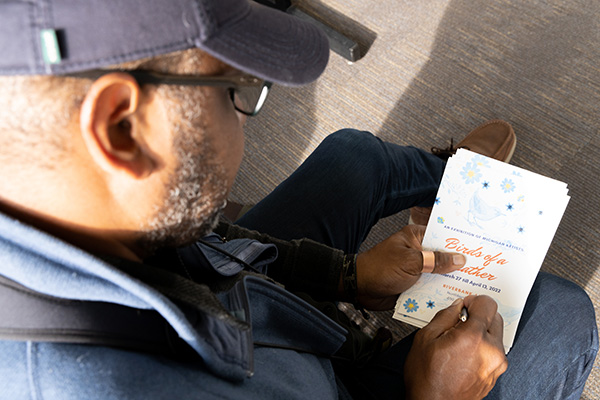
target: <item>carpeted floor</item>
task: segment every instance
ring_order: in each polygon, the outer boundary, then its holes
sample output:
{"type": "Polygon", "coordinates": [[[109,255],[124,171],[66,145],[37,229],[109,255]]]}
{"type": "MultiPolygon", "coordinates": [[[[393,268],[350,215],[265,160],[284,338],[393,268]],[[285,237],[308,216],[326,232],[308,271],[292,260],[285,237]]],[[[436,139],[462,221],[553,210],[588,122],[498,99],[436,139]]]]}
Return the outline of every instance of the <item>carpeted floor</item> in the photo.
{"type": "MultiPolygon", "coordinates": [[[[247,122],[246,157],[232,194],[232,199],[245,203],[256,203],[293,171],[329,132],[347,127],[368,130],[385,140],[425,148],[447,145],[451,137],[458,139],[487,119],[500,118],[512,123],[519,138],[513,164],[568,183],[571,200],[542,268],[572,280],[585,288],[599,311],[600,303],[600,229],[599,201],[600,169],[596,156],[600,150],[599,122],[600,110],[600,2],[595,0],[403,0],[384,2],[376,0],[298,0],[298,7],[331,25],[359,43],[365,57],[352,64],[333,52],[326,72],[316,83],[300,88],[275,87],[263,112],[247,122]]],[[[403,213],[379,222],[365,244],[366,248],[383,239],[406,223],[407,213],[403,213]]],[[[411,329],[392,320],[389,313],[379,313],[369,321],[360,321],[368,331],[378,324],[388,325],[398,337],[411,329]]],[[[600,369],[595,366],[584,393],[583,399],[600,399],[600,369]]]]}

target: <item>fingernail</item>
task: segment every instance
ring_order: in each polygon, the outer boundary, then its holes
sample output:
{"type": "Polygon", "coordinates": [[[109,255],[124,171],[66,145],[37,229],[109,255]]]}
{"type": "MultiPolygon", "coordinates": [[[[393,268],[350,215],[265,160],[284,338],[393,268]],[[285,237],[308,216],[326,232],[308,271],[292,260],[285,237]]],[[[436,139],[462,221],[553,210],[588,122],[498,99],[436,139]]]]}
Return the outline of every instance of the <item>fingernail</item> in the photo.
{"type": "Polygon", "coordinates": [[[451,304],[451,307],[456,306],[464,299],[458,298],[451,304]]]}
{"type": "Polygon", "coordinates": [[[466,257],[463,255],[459,254],[455,254],[454,256],[453,254],[453,264],[456,265],[461,266],[466,264],[466,257]]]}

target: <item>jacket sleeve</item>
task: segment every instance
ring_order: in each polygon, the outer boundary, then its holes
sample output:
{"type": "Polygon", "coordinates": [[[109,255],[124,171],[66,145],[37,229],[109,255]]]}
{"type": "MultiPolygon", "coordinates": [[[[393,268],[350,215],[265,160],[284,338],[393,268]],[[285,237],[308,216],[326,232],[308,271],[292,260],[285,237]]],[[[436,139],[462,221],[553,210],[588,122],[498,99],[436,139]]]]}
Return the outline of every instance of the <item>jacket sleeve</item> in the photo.
{"type": "Polygon", "coordinates": [[[344,262],[354,259],[354,255],[347,255],[341,250],[335,249],[307,238],[296,240],[286,241],[222,221],[214,231],[225,239],[246,238],[254,239],[263,243],[271,243],[277,246],[278,252],[277,260],[269,266],[268,276],[285,285],[289,291],[305,292],[316,298],[327,300],[340,300],[337,295],[344,262]]]}

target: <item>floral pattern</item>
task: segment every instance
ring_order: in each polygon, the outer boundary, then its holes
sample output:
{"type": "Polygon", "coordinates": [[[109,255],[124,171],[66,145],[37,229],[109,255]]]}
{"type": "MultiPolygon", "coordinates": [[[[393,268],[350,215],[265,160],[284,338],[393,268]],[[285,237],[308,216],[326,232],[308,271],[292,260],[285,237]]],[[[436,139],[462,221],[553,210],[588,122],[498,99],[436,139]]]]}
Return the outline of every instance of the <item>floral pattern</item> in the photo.
{"type": "Polygon", "coordinates": [[[479,167],[489,167],[489,160],[488,158],[481,155],[475,155],[472,159],[472,163],[479,167]]]}
{"type": "Polygon", "coordinates": [[[410,298],[408,298],[403,305],[406,311],[410,313],[412,312],[416,312],[417,311],[419,307],[417,302],[414,300],[410,298]]]}
{"type": "Polygon", "coordinates": [[[508,193],[514,191],[515,187],[515,186],[514,182],[510,179],[509,178],[505,178],[502,183],[501,185],[502,189],[505,193],[508,193]]]}
{"type": "Polygon", "coordinates": [[[463,178],[467,184],[478,182],[482,175],[480,171],[475,163],[467,163],[463,168],[463,169],[460,173],[463,178]]]}

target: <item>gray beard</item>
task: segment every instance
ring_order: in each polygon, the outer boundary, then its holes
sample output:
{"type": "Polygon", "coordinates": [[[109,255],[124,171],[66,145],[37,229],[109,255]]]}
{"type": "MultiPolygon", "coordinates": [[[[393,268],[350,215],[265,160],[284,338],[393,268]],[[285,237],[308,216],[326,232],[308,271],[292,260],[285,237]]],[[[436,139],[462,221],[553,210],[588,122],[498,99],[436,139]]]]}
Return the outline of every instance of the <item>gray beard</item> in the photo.
{"type": "MultiPolygon", "coordinates": [[[[214,153],[206,136],[204,127],[200,122],[202,118],[198,113],[199,103],[189,98],[179,99],[175,97],[178,119],[174,129],[177,134],[174,144],[179,162],[166,189],[166,197],[161,206],[157,206],[156,214],[142,229],[142,234],[137,241],[137,247],[145,256],[150,255],[160,248],[181,246],[193,243],[213,230],[218,222],[220,214],[227,202],[228,187],[225,170],[213,157],[214,153]]],[[[174,115],[169,116],[174,120],[174,115]]]]}
{"type": "Polygon", "coordinates": [[[181,163],[173,175],[173,179],[167,189],[167,196],[163,204],[149,223],[143,235],[138,241],[138,246],[145,254],[151,254],[160,248],[169,247],[177,247],[192,243],[204,236],[214,229],[217,224],[222,210],[226,204],[227,187],[224,180],[222,169],[217,166],[203,165],[202,159],[189,152],[181,156],[181,163]]]}

